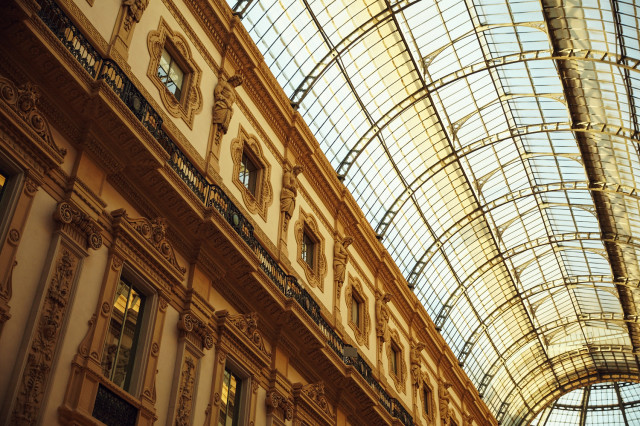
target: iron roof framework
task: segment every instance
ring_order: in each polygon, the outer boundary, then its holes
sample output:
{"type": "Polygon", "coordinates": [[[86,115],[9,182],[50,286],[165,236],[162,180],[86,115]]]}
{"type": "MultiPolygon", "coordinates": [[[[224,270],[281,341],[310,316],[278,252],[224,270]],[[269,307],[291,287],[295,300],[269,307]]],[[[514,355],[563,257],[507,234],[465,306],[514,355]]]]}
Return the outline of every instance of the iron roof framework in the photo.
{"type": "Polygon", "coordinates": [[[347,186],[498,420],[507,425],[528,422],[551,401],[577,387],[609,378],[639,380],[640,326],[638,322],[640,231],[640,174],[638,114],[640,110],[640,9],[636,1],[558,0],[373,1],[283,0],[268,3],[230,0],[288,97],[307,122],[334,168],[347,186]]]}

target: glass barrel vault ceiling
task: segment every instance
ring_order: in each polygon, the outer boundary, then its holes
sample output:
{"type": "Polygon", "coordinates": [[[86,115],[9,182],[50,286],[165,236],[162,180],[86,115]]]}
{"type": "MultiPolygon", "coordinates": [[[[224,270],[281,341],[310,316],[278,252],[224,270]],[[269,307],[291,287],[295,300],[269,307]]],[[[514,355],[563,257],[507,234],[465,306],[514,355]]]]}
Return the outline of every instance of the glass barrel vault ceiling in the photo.
{"type": "Polygon", "coordinates": [[[535,415],[567,391],[600,381],[639,380],[640,327],[638,323],[640,226],[638,131],[640,84],[639,6],[633,1],[536,0],[532,1],[471,0],[461,1],[359,1],[286,0],[267,2],[229,0],[295,107],[300,111],[335,169],[357,201],[497,419],[506,425],[532,422],[535,415]]]}

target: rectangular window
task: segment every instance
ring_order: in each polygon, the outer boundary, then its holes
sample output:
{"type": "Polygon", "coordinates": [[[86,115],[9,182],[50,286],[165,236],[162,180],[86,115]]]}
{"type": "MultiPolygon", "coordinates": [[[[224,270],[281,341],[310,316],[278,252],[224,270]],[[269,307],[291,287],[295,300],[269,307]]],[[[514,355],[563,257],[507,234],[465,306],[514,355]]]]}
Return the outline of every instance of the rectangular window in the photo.
{"type": "Polygon", "coordinates": [[[239,423],[241,404],[242,380],[240,377],[225,367],[221,396],[219,420],[218,426],[237,426],[239,423]]]}
{"type": "Polygon", "coordinates": [[[243,185],[247,188],[252,195],[256,196],[256,185],[257,179],[258,169],[254,162],[251,160],[247,154],[243,152],[241,164],[238,178],[243,185]]]}
{"type": "Polygon", "coordinates": [[[427,416],[431,416],[431,409],[430,411],[431,403],[431,390],[426,383],[423,383],[423,395],[424,409],[425,413],[427,416]]]}
{"type": "Polygon", "coordinates": [[[142,294],[125,278],[121,277],[118,284],[112,308],[112,312],[102,357],[103,374],[118,386],[131,393],[132,378],[138,350],[145,306],[146,296],[142,294]]]}
{"type": "Polygon", "coordinates": [[[357,297],[353,296],[352,295],[351,316],[351,320],[359,329],[360,325],[360,302],[357,297]]]}
{"type": "Polygon", "coordinates": [[[391,370],[397,377],[398,375],[398,364],[400,352],[394,344],[392,342],[391,351],[392,351],[391,356],[391,370]]]}
{"type": "Polygon", "coordinates": [[[174,96],[176,99],[180,100],[184,78],[184,72],[166,49],[163,49],[158,68],[158,76],[161,81],[174,96]]]}
{"type": "Polygon", "coordinates": [[[303,234],[301,252],[301,256],[304,262],[308,264],[312,270],[314,266],[314,248],[315,242],[311,238],[306,231],[303,234]]]}

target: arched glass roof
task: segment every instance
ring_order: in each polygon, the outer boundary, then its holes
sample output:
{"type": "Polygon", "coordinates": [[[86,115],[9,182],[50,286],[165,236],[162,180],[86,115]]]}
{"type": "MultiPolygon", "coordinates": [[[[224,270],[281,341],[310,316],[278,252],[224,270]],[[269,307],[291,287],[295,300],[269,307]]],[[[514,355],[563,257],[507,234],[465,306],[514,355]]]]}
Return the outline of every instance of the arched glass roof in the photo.
{"type": "Polygon", "coordinates": [[[532,423],[532,426],[550,426],[573,425],[577,426],[594,425],[631,425],[640,424],[640,384],[620,382],[608,382],[610,383],[595,384],[574,390],[562,396],[551,405],[538,414],[532,423]]]}
{"type": "Polygon", "coordinates": [[[287,95],[309,125],[334,168],[356,200],[498,420],[507,425],[532,421],[537,412],[570,390],[599,380],[639,379],[640,328],[638,324],[640,225],[640,173],[638,120],[640,85],[639,5],[634,1],[483,0],[363,1],[284,0],[267,2],[229,0],[287,95]]]}

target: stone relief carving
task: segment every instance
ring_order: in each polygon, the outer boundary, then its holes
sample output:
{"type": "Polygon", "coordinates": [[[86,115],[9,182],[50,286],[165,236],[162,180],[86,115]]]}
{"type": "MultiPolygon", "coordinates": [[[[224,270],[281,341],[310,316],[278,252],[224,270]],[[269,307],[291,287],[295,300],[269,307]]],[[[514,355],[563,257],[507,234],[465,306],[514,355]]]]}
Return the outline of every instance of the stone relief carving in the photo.
{"type": "Polygon", "coordinates": [[[148,0],[123,0],[123,4],[125,7],[125,11],[126,15],[124,21],[124,28],[128,31],[130,31],[133,23],[138,23],[140,19],[148,4],[148,0]]]}
{"type": "Polygon", "coordinates": [[[175,426],[187,426],[190,424],[190,420],[193,402],[193,395],[195,380],[195,364],[193,358],[189,356],[187,356],[184,361],[181,376],[181,380],[178,403],[178,407],[176,415],[175,426]]]}
{"type": "Polygon", "coordinates": [[[66,149],[58,147],[54,141],[48,123],[39,111],[37,106],[40,96],[37,86],[27,83],[19,87],[10,80],[4,77],[0,76],[0,99],[10,107],[48,146],[58,155],[62,157],[66,155],[66,149]]]}
{"type": "Polygon", "coordinates": [[[334,281],[336,285],[337,292],[337,296],[339,299],[342,285],[344,284],[346,268],[349,258],[347,247],[353,242],[353,238],[351,236],[347,236],[336,241],[334,247],[334,259],[333,263],[334,269],[334,281]]]}
{"type": "Polygon", "coordinates": [[[451,412],[450,414],[449,410],[450,395],[448,389],[452,384],[448,382],[445,382],[440,379],[439,378],[438,382],[439,410],[442,424],[448,426],[450,423],[451,412]]]}
{"type": "Polygon", "coordinates": [[[202,346],[203,348],[210,349],[213,347],[214,341],[213,335],[209,327],[201,320],[191,313],[182,313],[178,323],[178,329],[186,335],[198,336],[198,341],[202,346]]]}
{"type": "Polygon", "coordinates": [[[425,347],[425,343],[419,342],[415,344],[411,343],[410,356],[410,364],[412,384],[417,389],[420,385],[421,377],[421,352],[425,347]]]}
{"type": "Polygon", "coordinates": [[[377,337],[381,340],[381,343],[389,340],[388,324],[390,316],[389,309],[387,304],[391,299],[391,293],[383,293],[379,290],[376,290],[376,300],[375,304],[376,322],[376,333],[377,337]]]}
{"type": "Polygon", "coordinates": [[[296,165],[292,167],[286,164],[283,177],[283,185],[280,198],[280,211],[284,214],[283,225],[283,230],[287,229],[290,220],[294,212],[297,193],[298,181],[297,176],[305,169],[300,165],[296,165]]]}
{"type": "Polygon", "coordinates": [[[157,218],[150,220],[146,218],[129,218],[124,211],[121,209],[113,212],[112,215],[116,216],[122,214],[130,225],[143,237],[173,266],[183,273],[187,270],[178,264],[172,244],[168,240],[166,235],[167,227],[165,218],[157,218]]]}
{"type": "Polygon", "coordinates": [[[229,316],[229,321],[239,330],[244,333],[257,348],[269,357],[271,356],[270,352],[267,348],[261,335],[257,327],[257,313],[255,312],[244,315],[229,316]]]}
{"type": "Polygon", "coordinates": [[[283,416],[285,420],[291,420],[293,417],[293,412],[294,404],[291,398],[287,398],[276,390],[272,390],[267,393],[265,401],[267,406],[267,414],[271,414],[278,409],[282,410],[283,416]]]}
{"type": "Polygon", "coordinates": [[[25,426],[35,424],[36,420],[48,382],[57,343],[65,316],[79,258],[63,246],[59,251],[55,264],[53,275],[50,280],[44,301],[37,324],[35,333],[28,352],[27,361],[19,386],[19,390],[15,406],[10,421],[11,425],[25,426]]]}
{"type": "Polygon", "coordinates": [[[217,127],[215,139],[216,146],[220,143],[222,136],[227,133],[230,121],[233,114],[233,106],[236,100],[237,96],[235,89],[243,83],[243,76],[240,74],[236,74],[227,79],[221,76],[214,90],[214,104],[212,116],[212,123],[217,127]]]}

